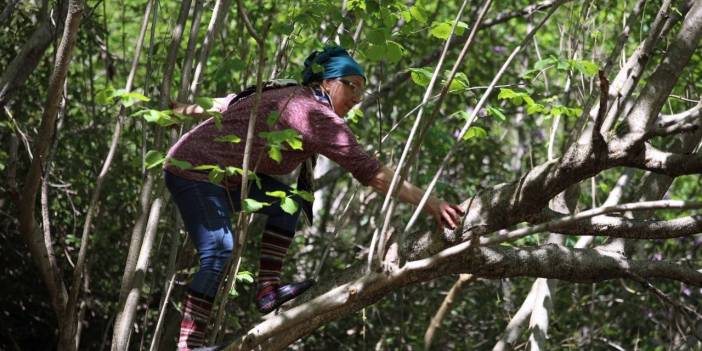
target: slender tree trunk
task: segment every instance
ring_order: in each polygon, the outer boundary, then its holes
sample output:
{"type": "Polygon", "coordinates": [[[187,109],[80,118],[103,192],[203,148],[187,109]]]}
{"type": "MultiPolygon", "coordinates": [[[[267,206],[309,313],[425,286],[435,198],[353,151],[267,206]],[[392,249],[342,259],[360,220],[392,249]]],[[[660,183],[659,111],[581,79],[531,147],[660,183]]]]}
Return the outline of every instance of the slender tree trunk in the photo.
{"type": "Polygon", "coordinates": [[[427,329],[424,336],[424,346],[425,350],[430,350],[435,336],[443,321],[446,315],[451,309],[456,299],[462,290],[464,285],[473,281],[475,277],[469,274],[461,274],[449,291],[438,310],[432,318],[428,328],[427,329]]]}
{"type": "Polygon", "coordinates": [[[159,197],[153,201],[150,212],[149,219],[141,248],[135,270],[132,283],[125,302],[123,311],[118,316],[115,327],[115,333],[113,336],[113,350],[126,350],[131,332],[131,326],[135,318],[137,306],[144,280],[150,260],[150,254],[156,234],[162,206],[164,199],[159,197]]]}
{"type": "MultiPolygon", "coordinates": [[[[124,273],[120,290],[120,300],[118,306],[118,310],[114,325],[114,330],[112,342],[112,350],[122,350],[126,349],[128,341],[129,326],[126,326],[127,338],[120,339],[120,336],[124,336],[125,331],[120,329],[125,327],[123,320],[123,315],[126,299],[130,289],[135,272],[135,268],[142,243],[144,223],[144,219],[138,218],[135,224],[132,233],[129,250],[124,273]]],[[[150,0],[147,4],[135,50],[135,54],[125,89],[127,91],[131,91],[146,33],[154,0],[150,0]]],[[[125,108],[120,108],[120,116],[116,124],[111,145],[111,149],[116,148],[118,144],[124,118],[125,108]]],[[[149,188],[149,195],[145,197],[142,192],[141,201],[142,213],[148,210],[150,203],[150,195],[151,185],[147,180],[144,186],[149,188]]],[[[104,167],[109,167],[107,160],[104,167]]]]}
{"type": "Polygon", "coordinates": [[[34,156],[22,190],[20,195],[19,212],[20,231],[30,249],[32,256],[49,291],[52,306],[60,322],[63,318],[64,310],[67,297],[66,290],[61,279],[60,270],[56,263],[50,260],[51,255],[48,251],[43,234],[39,229],[35,216],[36,197],[41,181],[45,161],[52,141],[65,80],[68,72],[68,67],[82,17],[83,9],[83,2],[79,0],[71,0],[68,5],[68,12],[65,22],[63,35],[57,51],[56,62],[50,80],[47,98],[41,124],[34,148],[34,156]]]}

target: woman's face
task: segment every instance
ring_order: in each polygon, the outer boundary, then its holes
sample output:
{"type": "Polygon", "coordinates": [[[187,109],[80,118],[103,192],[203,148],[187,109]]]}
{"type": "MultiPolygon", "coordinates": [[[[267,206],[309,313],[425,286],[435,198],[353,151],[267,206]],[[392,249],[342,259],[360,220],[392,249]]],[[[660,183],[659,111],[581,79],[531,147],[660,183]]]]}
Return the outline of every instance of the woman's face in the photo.
{"type": "Polygon", "coordinates": [[[334,110],[340,117],[344,117],[351,109],[354,106],[362,100],[363,93],[365,90],[365,82],[363,77],[358,75],[346,76],[322,81],[322,86],[330,96],[334,110]]]}

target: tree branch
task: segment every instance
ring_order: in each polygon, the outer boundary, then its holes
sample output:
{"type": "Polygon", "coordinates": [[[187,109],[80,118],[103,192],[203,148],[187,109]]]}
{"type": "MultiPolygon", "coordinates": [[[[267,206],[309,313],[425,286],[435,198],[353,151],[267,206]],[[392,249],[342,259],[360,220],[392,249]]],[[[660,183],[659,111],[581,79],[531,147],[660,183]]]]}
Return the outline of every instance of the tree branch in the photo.
{"type": "Polygon", "coordinates": [[[588,219],[554,227],[550,230],[563,234],[574,235],[605,236],[632,239],[667,239],[683,237],[700,233],[702,232],[702,215],[695,215],[662,221],[640,220],[631,219],[623,217],[605,216],[598,216],[588,219]]]}
{"type": "MultiPolygon", "coordinates": [[[[488,245],[514,240],[532,234],[545,231],[554,231],[558,226],[571,224],[584,219],[588,219],[603,214],[616,212],[635,211],[644,211],[658,209],[695,209],[702,208],[702,202],[690,202],[671,200],[660,200],[658,201],[648,201],[633,203],[611,206],[605,206],[581,212],[573,215],[567,216],[545,223],[530,227],[517,229],[497,236],[481,238],[481,244],[488,245]]],[[[459,250],[464,250],[470,247],[468,241],[460,244],[443,251],[452,252],[459,250]]]]}
{"type": "Polygon", "coordinates": [[[688,13],[676,37],[672,42],[662,62],[651,76],[639,96],[633,109],[626,120],[630,131],[641,135],[653,125],[663,104],[698,45],[702,32],[702,2],[696,1],[688,13]]]}
{"type": "Polygon", "coordinates": [[[663,174],[674,177],[676,176],[702,173],[702,155],[698,154],[691,155],[662,151],[647,143],[644,146],[644,151],[635,157],[624,161],[623,165],[646,170],[656,173],[663,174]]]}
{"type": "Polygon", "coordinates": [[[665,261],[633,261],[615,253],[593,249],[574,249],[555,244],[548,244],[540,246],[525,248],[513,248],[501,246],[482,247],[441,258],[432,265],[427,265],[422,262],[409,262],[400,270],[380,273],[372,272],[341,285],[309,301],[281,313],[257,325],[232,344],[226,346],[223,350],[280,349],[322,325],[377,301],[394,289],[424,281],[448,274],[467,273],[486,278],[525,277],[536,277],[562,280],[579,283],[589,283],[620,278],[629,278],[634,274],[639,277],[672,279],[696,286],[702,286],[702,273],[691,268],[665,261]]]}

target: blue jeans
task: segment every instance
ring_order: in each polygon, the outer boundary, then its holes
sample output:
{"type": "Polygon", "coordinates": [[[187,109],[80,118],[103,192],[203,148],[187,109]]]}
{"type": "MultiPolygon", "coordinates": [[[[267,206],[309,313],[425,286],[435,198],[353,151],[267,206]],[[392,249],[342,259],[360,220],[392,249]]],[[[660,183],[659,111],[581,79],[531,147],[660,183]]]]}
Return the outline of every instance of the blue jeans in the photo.
{"type": "MultiPolygon", "coordinates": [[[[235,237],[232,229],[231,218],[232,213],[241,210],[240,199],[241,195],[239,190],[228,190],[220,186],[207,182],[202,182],[186,179],[165,171],[164,176],[166,185],[172,195],[181,215],[187,231],[199,254],[200,268],[193,278],[189,286],[190,291],[211,299],[215,297],[221,278],[221,274],[230,259],[235,242],[235,237]],[[233,210],[230,204],[234,205],[233,210]]],[[[290,187],[268,176],[259,174],[261,181],[260,188],[252,181],[248,197],[258,201],[272,203],[270,206],[265,206],[257,212],[268,215],[266,227],[271,227],[277,230],[294,234],[301,211],[299,207],[295,213],[291,214],[284,212],[280,206],[280,199],[268,196],[264,193],[279,190],[290,195],[290,187]]],[[[299,205],[302,200],[296,196],[291,196],[299,205]]]]}

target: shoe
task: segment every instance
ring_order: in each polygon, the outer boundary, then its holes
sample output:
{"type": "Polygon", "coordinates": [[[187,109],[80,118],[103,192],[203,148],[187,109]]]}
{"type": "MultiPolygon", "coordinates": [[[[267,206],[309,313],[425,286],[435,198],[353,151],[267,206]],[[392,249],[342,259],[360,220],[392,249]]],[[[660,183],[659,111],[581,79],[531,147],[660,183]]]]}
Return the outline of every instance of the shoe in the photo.
{"type": "Polygon", "coordinates": [[[278,285],[268,285],[259,291],[256,296],[256,306],[259,312],[266,314],[274,310],[278,306],[276,302],[277,300],[277,293],[278,285]]]}
{"type": "Polygon", "coordinates": [[[288,284],[282,286],[277,289],[277,300],[278,306],[283,304],[288,301],[293,299],[303,293],[316,283],[313,279],[309,279],[301,282],[292,283],[288,284]]]}
{"type": "Polygon", "coordinates": [[[303,293],[316,283],[311,279],[300,282],[291,283],[281,286],[271,286],[263,288],[257,295],[256,303],[258,311],[263,314],[267,314],[275,310],[283,304],[295,298],[303,293]]]}

